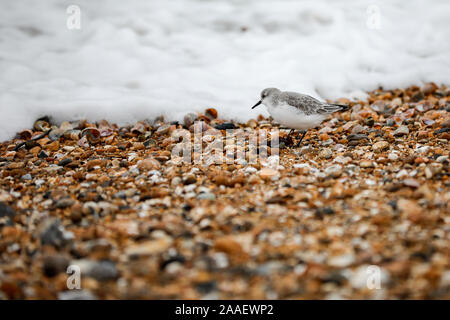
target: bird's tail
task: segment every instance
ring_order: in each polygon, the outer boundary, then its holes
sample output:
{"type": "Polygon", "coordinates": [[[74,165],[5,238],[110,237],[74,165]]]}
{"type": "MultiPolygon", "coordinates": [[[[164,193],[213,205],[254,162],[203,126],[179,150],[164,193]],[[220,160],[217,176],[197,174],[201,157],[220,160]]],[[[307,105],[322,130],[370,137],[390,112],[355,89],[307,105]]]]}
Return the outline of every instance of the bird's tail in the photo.
{"type": "Polygon", "coordinates": [[[335,111],[335,112],[338,111],[346,111],[350,109],[351,108],[347,105],[341,104],[329,104],[327,105],[331,107],[336,110],[335,111]]]}

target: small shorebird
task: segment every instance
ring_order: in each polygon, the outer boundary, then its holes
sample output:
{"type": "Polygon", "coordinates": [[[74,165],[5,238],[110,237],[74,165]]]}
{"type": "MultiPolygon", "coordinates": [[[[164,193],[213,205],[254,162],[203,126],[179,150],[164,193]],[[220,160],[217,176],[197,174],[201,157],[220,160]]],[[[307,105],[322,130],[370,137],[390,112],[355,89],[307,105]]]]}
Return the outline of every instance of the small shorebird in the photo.
{"type": "Polygon", "coordinates": [[[268,111],[275,121],[291,129],[288,135],[289,136],[293,130],[301,130],[303,133],[299,141],[294,147],[298,147],[301,143],[308,129],[318,126],[322,121],[326,119],[328,115],[338,111],[348,110],[349,106],[345,105],[324,103],[310,96],[294,92],[283,92],[276,88],[267,88],[262,91],[260,100],[251,108],[253,109],[262,104],[266,106],[268,111]]]}

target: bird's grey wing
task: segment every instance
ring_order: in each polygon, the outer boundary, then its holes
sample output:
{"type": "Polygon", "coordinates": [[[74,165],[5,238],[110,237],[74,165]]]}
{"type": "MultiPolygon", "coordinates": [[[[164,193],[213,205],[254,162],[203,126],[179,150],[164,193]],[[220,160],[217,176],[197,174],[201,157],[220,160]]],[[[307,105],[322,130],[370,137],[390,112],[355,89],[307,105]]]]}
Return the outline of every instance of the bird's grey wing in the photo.
{"type": "Polygon", "coordinates": [[[310,96],[297,93],[293,92],[284,92],[283,97],[288,104],[296,108],[301,112],[307,115],[318,113],[323,113],[322,107],[323,103],[316,99],[310,96]]]}
{"type": "Polygon", "coordinates": [[[284,98],[288,104],[296,108],[301,112],[307,115],[316,114],[330,114],[339,111],[343,110],[348,106],[334,104],[330,104],[324,103],[310,96],[297,93],[293,92],[284,92],[283,94],[284,98]]]}

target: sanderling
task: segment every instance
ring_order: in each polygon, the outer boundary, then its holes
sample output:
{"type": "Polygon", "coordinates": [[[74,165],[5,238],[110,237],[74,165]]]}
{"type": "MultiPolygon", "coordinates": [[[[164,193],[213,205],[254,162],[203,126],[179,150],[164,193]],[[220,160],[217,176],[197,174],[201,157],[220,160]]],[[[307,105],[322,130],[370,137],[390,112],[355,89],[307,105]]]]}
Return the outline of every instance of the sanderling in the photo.
{"type": "Polygon", "coordinates": [[[338,111],[347,110],[349,107],[345,105],[324,103],[310,96],[294,92],[283,92],[276,88],[265,88],[261,94],[261,100],[252,107],[252,109],[263,103],[275,121],[291,129],[289,136],[293,130],[300,130],[304,132],[295,147],[300,145],[308,129],[318,126],[322,121],[326,119],[328,115],[338,111]]]}

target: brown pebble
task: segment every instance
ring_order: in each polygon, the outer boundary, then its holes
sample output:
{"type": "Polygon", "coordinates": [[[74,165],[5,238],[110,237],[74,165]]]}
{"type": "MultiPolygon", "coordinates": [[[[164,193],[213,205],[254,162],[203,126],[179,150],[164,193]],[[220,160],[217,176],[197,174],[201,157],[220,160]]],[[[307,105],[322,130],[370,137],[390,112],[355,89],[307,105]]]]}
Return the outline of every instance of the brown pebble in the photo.
{"type": "Polygon", "coordinates": [[[159,170],[161,167],[161,165],[156,159],[152,158],[145,158],[147,159],[140,160],[137,164],[138,168],[141,170],[147,171],[152,170],[159,170]]]}

